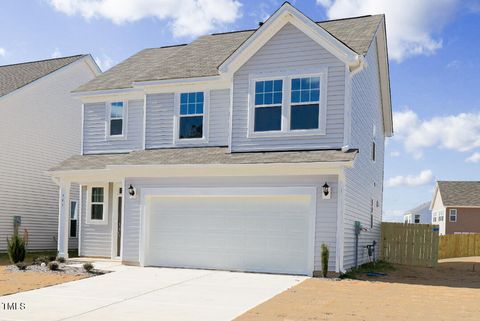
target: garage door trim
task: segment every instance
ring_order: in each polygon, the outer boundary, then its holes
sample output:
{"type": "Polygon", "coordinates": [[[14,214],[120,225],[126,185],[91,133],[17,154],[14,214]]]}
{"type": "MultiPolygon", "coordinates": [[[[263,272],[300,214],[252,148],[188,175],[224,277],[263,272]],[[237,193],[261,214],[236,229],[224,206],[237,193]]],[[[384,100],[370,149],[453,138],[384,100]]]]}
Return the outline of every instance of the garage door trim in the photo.
{"type": "Polygon", "coordinates": [[[308,274],[312,275],[314,268],[315,229],[316,215],[316,202],[317,188],[312,186],[304,187],[286,187],[274,186],[272,187],[209,187],[187,188],[145,188],[140,191],[141,201],[140,244],[139,243],[140,257],[140,265],[145,266],[148,251],[149,229],[147,228],[149,220],[148,215],[149,204],[152,199],[160,197],[182,197],[201,196],[208,197],[248,195],[273,195],[277,196],[282,195],[308,195],[310,198],[310,208],[308,238],[308,274]]]}

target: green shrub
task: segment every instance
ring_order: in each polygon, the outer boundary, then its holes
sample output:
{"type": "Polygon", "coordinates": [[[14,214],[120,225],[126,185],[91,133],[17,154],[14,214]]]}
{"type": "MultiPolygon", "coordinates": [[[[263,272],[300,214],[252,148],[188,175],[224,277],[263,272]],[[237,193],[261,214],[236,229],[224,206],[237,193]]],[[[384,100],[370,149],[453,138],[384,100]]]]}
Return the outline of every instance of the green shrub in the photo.
{"type": "Polygon", "coordinates": [[[7,250],[9,258],[11,262],[11,263],[15,264],[19,262],[23,262],[25,258],[26,254],[26,244],[25,240],[16,234],[14,234],[9,240],[7,237],[7,250]]]}
{"type": "Polygon", "coordinates": [[[15,264],[18,269],[21,270],[26,270],[26,269],[28,265],[26,263],[22,262],[19,262],[15,264]]]}
{"type": "Polygon", "coordinates": [[[326,277],[328,272],[329,253],[329,250],[327,245],[326,244],[322,244],[321,247],[321,255],[322,273],[323,277],[326,277]]]}
{"type": "Polygon", "coordinates": [[[85,263],[84,262],[83,267],[86,272],[90,272],[92,271],[94,267],[93,264],[89,263],[85,263]]]}
{"type": "Polygon", "coordinates": [[[65,261],[66,261],[64,257],[57,257],[56,260],[57,261],[60,263],[65,263],[65,261]]]}
{"type": "Polygon", "coordinates": [[[48,267],[51,271],[55,271],[58,270],[59,266],[59,263],[57,261],[53,261],[49,263],[48,262],[48,267]]]}

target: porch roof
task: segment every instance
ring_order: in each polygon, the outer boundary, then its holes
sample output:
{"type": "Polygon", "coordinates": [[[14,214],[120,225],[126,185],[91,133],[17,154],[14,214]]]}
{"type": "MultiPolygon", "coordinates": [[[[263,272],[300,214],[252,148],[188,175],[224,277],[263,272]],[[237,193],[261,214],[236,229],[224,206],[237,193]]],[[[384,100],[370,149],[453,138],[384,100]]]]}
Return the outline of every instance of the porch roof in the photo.
{"type": "Polygon", "coordinates": [[[175,148],[135,151],[123,154],[79,155],[73,156],[54,167],[49,170],[50,172],[65,171],[88,170],[100,170],[105,169],[109,166],[158,165],[191,165],[214,164],[264,164],[287,163],[325,163],[352,162],[359,151],[353,149],[346,152],[332,149],[322,150],[286,151],[254,152],[248,152],[230,153],[227,147],[203,147],[201,148],[175,148]]]}

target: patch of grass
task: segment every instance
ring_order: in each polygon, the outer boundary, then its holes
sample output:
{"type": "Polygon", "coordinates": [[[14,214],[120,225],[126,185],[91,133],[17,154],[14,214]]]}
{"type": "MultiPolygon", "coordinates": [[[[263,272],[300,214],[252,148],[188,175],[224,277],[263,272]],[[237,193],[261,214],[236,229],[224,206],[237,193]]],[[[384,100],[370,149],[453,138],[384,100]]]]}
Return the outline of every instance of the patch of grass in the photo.
{"type": "Polygon", "coordinates": [[[391,263],[384,261],[378,261],[374,263],[366,263],[361,265],[357,268],[353,268],[342,274],[340,276],[341,279],[359,279],[359,276],[363,274],[375,272],[376,273],[384,273],[394,271],[395,267],[391,263]]]}
{"type": "MultiPolygon", "coordinates": [[[[42,256],[53,257],[55,258],[57,254],[57,250],[43,251],[28,251],[27,249],[27,254],[25,258],[24,263],[28,264],[29,265],[33,263],[33,259],[42,256]]],[[[11,265],[7,253],[0,253],[0,266],[11,265]]],[[[71,250],[73,251],[69,251],[69,257],[71,258],[78,257],[78,251],[76,250],[71,250]]]]}

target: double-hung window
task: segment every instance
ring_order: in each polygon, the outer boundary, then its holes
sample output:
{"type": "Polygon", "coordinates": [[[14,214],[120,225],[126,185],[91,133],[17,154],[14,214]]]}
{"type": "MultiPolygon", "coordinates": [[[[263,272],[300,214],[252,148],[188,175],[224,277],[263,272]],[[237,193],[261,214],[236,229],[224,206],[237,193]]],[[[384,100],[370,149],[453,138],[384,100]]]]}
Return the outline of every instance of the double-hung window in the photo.
{"type": "Polygon", "coordinates": [[[283,80],[278,79],[276,80],[263,80],[255,82],[254,123],[254,132],[280,131],[282,127],[282,112],[283,90],[283,80]]]}
{"type": "Polygon", "coordinates": [[[179,130],[178,139],[200,139],[204,137],[204,99],[204,92],[192,92],[190,93],[181,93],[180,97],[179,130]]]}
{"type": "Polygon", "coordinates": [[[69,236],[73,238],[77,237],[78,217],[78,205],[77,201],[71,201],[70,204],[70,231],[69,236]]]}
{"type": "Polygon", "coordinates": [[[319,129],[320,101],[320,77],[307,77],[305,78],[295,78],[291,79],[291,92],[290,127],[291,130],[319,129]]]}
{"type": "Polygon", "coordinates": [[[438,214],[438,222],[443,222],[444,220],[444,211],[442,210],[443,211],[439,211],[438,214]]]}
{"type": "Polygon", "coordinates": [[[125,106],[124,102],[110,102],[109,135],[111,137],[120,137],[124,135],[124,128],[125,110],[125,106]]]}
{"type": "Polygon", "coordinates": [[[414,218],[414,222],[415,224],[419,224],[420,222],[420,216],[419,214],[415,214],[414,218]]]}
{"type": "Polygon", "coordinates": [[[449,212],[449,221],[452,222],[456,222],[457,220],[457,209],[450,209],[449,212]]]}
{"type": "Polygon", "coordinates": [[[108,190],[107,185],[96,185],[90,187],[89,191],[87,221],[87,223],[94,224],[107,224],[108,210],[108,202],[107,204],[108,197],[107,192],[108,190]]]}

